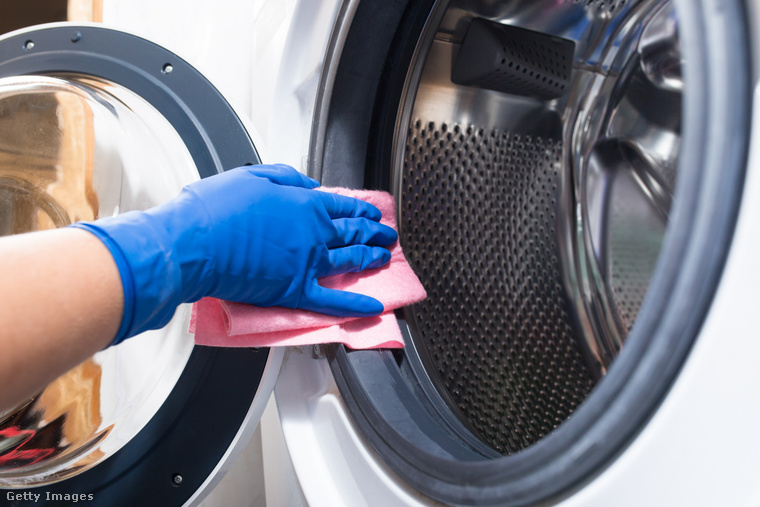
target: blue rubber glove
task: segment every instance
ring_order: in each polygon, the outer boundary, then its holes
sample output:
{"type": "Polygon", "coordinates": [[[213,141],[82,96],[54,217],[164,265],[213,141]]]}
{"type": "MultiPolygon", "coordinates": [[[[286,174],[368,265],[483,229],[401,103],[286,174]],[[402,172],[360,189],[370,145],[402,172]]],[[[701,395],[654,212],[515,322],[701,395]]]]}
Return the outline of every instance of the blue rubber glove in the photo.
{"type": "Polygon", "coordinates": [[[124,312],[121,325],[113,345],[146,330],[160,328],[169,322],[179,304],[194,301],[206,296],[263,306],[284,306],[340,316],[373,316],[382,313],[383,305],[375,299],[354,293],[323,288],[316,282],[319,277],[379,267],[390,261],[390,253],[385,247],[398,240],[394,229],[378,223],[382,213],[371,204],[345,196],[312,190],[320,184],[285,165],[267,166],[248,166],[228,171],[186,186],[176,199],[146,211],[131,211],[115,217],[71,225],[92,232],[108,247],[118,266],[124,291],[124,312]]]}

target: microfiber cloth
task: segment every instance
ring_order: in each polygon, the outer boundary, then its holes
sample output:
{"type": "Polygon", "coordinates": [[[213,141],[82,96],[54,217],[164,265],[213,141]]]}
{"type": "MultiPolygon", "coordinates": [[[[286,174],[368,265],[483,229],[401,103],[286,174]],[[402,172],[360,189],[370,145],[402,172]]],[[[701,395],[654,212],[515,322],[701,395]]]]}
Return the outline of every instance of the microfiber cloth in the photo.
{"type": "MultiPolygon", "coordinates": [[[[386,266],[357,273],[349,273],[322,278],[318,282],[324,287],[360,293],[376,298],[384,304],[385,312],[379,316],[367,318],[341,318],[308,311],[277,307],[261,307],[204,297],[194,305],[189,330],[195,333],[195,342],[199,345],[230,347],[263,347],[305,345],[325,343],[342,343],[353,349],[386,348],[400,348],[405,345],[392,310],[423,300],[427,296],[424,288],[404,257],[400,243],[390,246],[391,260],[386,266]]],[[[363,200],[375,205],[383,214],[380,222],[396,229],[395,206],[393,197],[386,192],[332,188],[323,188],[319,190],[333,192],[363,200]]]]}

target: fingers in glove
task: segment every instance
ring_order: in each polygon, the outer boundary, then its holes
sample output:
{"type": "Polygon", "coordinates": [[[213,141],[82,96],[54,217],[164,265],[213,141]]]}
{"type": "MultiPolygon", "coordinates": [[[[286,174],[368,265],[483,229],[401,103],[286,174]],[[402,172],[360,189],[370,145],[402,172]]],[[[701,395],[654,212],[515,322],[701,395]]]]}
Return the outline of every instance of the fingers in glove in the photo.
{"type": "Polygon", "coordinates": [[[372,247],[361,245],[355,245],[334,249],[329,251],[329,257],[330,267],[327,271],[318,273],[319,277],[359,271],[381,267],[389,262],[391,257],[390,251],[381,247],[372,247]]]}
{"type": "Polygon", "coordinates": [[[325,192],[317,192],[319,198],[331,218],[366,218],[375,221],[379,221],[383,214],[373,205],[358,199],[337,194],[325,192]]]}
{"type": "Polygon", "coordinates": [[[393,228],[364,218],[339,218],[332,221],[334,228],[334,235],[330,237],[326,238],[326,243],[329,248],[335,248],[350,245],[388,246],[394,243],[398,240],[398,234],[393,228]]]}
{"type": "Polygon", "coordinates": [[[316,280],[314,280],[311,290],[307,293],[299,306],[300,308],[321,313],[342,317],[369,317],[379,315],[385,310],[381,302],[371,297],[355,293],[326,288],[319,286],[316,280]]]}
{"type": "Polygon", "coordinates": [[[283,164],[274,164],[272,165],[266,165],[246,166],[245,169],[252,174],[259,177],[265,178],[274,183],[285,186],[292,186],[310,189],[317,188],[320,184],[318,181],[308,177],[291,167],[283,164]]]}

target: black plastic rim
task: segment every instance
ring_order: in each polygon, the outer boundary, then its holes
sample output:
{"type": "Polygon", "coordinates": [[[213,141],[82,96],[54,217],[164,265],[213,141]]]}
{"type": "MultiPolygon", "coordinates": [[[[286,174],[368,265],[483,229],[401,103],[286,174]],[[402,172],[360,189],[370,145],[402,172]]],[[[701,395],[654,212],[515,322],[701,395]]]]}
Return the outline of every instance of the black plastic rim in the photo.
{"type": "MultiPolygon", "coordinates": [[[[178,382],[160,409],[138,435],[114,455],[92,469],[59,483],[23,490],[9,490],[15,493],[32,492],[40,494],[44,505],[70,505],[72,495],[93,495],[87,504],[112,506],[157,505],[168,506],[184,504],[198,489],[213,471],[237,434],[251,406],[266,366],[269,350],[235,349],[195,347],[178,382]],[[179,486],[172,480],[177,473],[183,478],[179,486]]],[[[244,126],[234,111],[212,84],[188,63],[161,47],[133,35],[94,26],[50,25],[19,32],[0,40],[0,77],[39,74],[43,75],[74,73],[98,77],[120,85],[141,96],[168,120],[184,141],[202,178],[239,166],[260,163],[260,159],[244,126]]],[[[32,499],[9,501],[9,505],[41,505],[32,499]]],[[[3,504],[8,501],[3,489],[3,504]]]]}
{"type": "MultiPolygon", "coordinates": [[[[510,457],[488,459],[476,447],[458,440],[418,393],[411,390],[404,378],[410,375],[403,365],[409,359],[388,352],[348,351],[341,346],[327,350],[332,370],[349,413],[369,443],[401,478],[435,500],[457,504],[533,505],[567,496],[600,473],[630,443],[661,404],[687,358],[709,308],[728,253],[740,202],[748,148],[751,102],[749,40],[742,1],[703,0],[698,2],[676,0],[686,57],[684,133],[677,204],[672,211],[671,226],[650,291],[635,328],[613,368],[571,418],[545,439],[510,457]]],[[[413,48],[430,10],[430,3],[396,2],[384,11],[396,13],[399,21],[393,27],[376,25],[378,2],[364,2],[357,10],[336,75],[330,110],[326,118],[324,157],[319,162],[323,182],[389,189],[390,146],[403,84],[413,48]]]]}

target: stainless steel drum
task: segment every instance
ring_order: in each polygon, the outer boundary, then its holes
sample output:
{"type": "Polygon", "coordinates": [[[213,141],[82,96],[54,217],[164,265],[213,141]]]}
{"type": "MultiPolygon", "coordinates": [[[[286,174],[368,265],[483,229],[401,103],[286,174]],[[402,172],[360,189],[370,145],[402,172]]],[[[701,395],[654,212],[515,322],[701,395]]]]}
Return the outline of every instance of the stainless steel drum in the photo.
{"type": "Polygon", "coordinates": [[[478,16],[479,2],[453,5],[444,17],[427,56],[411,64],[422,68],[416,91],[408,95],[401,116],[411,124],[397,141],[404,144],[403,163],[399,159],[393,187],[399,199],[402,242],[431,297],[410,311],[412,335],[434,383],[478,435],[501,453],[513,453],[543,437],[569,416],[586,397],[617,354],[633,326],[654,270],[665,233],[676,181],[681,125],[681,58],[675,13],[668,2],[626,2],[495,4],[488,20],[478,16]],[[457,72],[466,63],[472,76],[466,86],[456,84],[457,72]]]}

